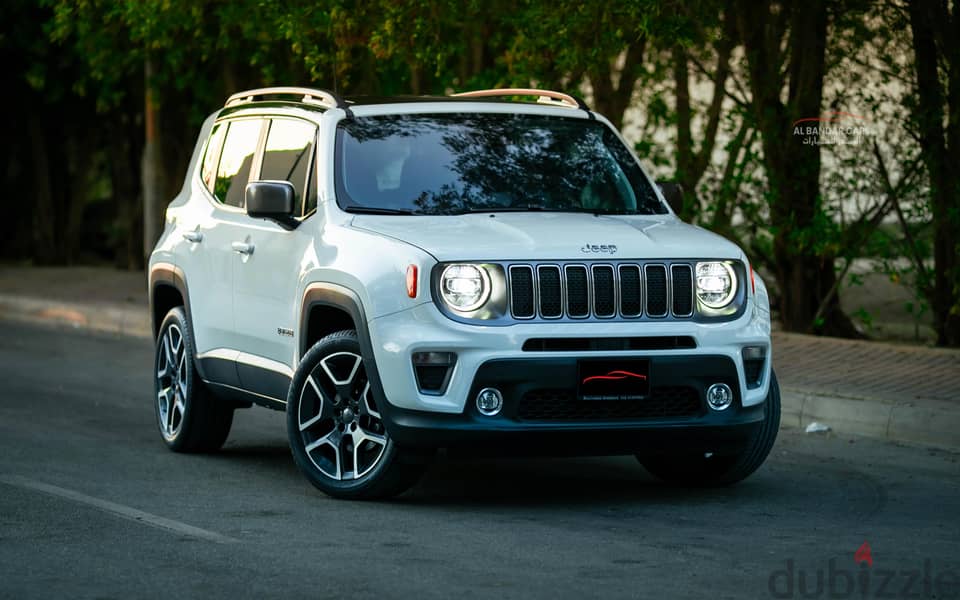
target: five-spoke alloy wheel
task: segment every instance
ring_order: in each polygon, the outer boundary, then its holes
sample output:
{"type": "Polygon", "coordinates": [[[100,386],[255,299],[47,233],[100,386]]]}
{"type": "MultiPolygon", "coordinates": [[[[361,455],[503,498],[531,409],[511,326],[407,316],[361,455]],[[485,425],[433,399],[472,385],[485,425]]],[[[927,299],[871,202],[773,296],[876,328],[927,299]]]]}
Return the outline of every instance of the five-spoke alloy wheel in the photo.
{"type": "Polygon", "coordinates": [[[386,432],[354,331],[342,331],[327,336],[318,342],[301,360],[289,392],[287,411],[289,440],[297,465],[312,483],[327,494],[337,497],[358,499],[390,496],[401,492],[414,483],[422,472],[423,462],[409,454],[403,455],[386,432]]]}
{"type": "Polygon", "coordinates": [[[157,396],[157,405],[160,431],[165,440],[171,441],[175,439],[183,423],[185,400],[187,393],[187,375],[186,354],[182,331],[178,323],[170,323],[158,341],[157,358],[157,379],[159,390],[157,396]]]}
{"type": "Polygon", "coordinates": [[[171,450],[182,452],[201,452],[217,450],[222,446],[228,435],[232,424],[234,406],[218,400],[208,393],[195,369],[193,337],[183,307],[175,307],[168,312],[160,327],[156,343],[155,370],[155,403],[158,426],[163,440],[171,450]]]}

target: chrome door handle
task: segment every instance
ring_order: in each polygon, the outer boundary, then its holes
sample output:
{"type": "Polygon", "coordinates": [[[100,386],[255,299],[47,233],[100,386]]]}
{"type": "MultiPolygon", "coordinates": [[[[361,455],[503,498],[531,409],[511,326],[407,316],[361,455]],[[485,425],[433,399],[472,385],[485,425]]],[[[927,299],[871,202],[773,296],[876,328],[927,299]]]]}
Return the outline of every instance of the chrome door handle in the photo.
{"type": "Polygon", "coordinates": [[[202,242],[203,238],[203,234],[198,231],[187,231],[182,234],[183,239],[193,243],[198,243],[202,242]]]}
{"type": "Polygon", "coordinates": [[[233,251],[245,255],[249,255],[253,253],[254,249],[254,244],[250,243],[242,242],[233,242],[232,247],[233,251]]]}

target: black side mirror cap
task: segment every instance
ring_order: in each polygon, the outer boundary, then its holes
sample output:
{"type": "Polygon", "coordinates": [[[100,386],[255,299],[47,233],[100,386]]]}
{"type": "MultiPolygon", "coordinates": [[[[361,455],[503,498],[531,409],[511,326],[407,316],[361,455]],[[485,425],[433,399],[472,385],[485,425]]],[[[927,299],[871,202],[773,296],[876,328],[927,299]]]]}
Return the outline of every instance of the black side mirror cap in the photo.
{"type": "Polygon", "coordinates": [[[295,192],[293,185],[286,181],[275,181],[269,180],[248,183],[245,189],[246,212],[250,217],[272,220],[286,229],[291,230],[297,227],[300,223],[294,218],[295,192]]]}
{"type": "Polygon", "coordinates": [[[676,182],[667,181],[665,182],[657,182],[658,187],[671,209],[678,215],[682,213],[683,207],[683,190],[682,185],[676,182]]]}

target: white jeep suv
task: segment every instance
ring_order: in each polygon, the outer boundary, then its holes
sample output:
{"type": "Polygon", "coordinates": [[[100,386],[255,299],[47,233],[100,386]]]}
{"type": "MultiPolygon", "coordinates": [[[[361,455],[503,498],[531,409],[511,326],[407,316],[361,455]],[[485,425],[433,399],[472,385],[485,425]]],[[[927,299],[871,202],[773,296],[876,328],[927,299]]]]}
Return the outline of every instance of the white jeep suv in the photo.
{"type": "Polygon", "coordinates": [[[728,484],[745,478],[765,460],[778,433],[780,396],[771,365],[768,293],[741,250],[723,238],[680,221],[616,130],[574,96],[542,90],[487,90],[443,97],[344,100],[326,91],[298,88],[270,88],[237,93],[203,124],[182,190],[167,208],[165,230],[149,261],[149,290],[156,342],[155,375],[156,413],[163,440],[174,451],[212,451],[223,445],[235,408],[257,404],[286,411],[290,445],[297,465],[314,486],[335,497],[368,498],[394,495],[414,484],[435,449],[501,454],[634,454],[656,477],[680,484],[728,484]]]}

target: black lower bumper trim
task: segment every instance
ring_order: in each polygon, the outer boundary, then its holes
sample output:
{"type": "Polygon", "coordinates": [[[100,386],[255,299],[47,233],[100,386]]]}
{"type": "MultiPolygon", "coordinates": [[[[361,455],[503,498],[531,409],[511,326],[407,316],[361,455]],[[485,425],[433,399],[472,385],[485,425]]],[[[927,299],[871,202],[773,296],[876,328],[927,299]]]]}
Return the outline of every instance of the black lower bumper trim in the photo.
{"type": "Polygon", "coordinates": [[[714,452],[720,454],[738,451],[747,445],[765,416],[763,404],[739,410],[735,418],[721,419],[702,418],[696,421],[608,422],[549,424],[535,424],[512,421],[498,421],[491,417],[487,423],[479,417],[463,414],[443,414],[407,410],[391,407],[387,419],[389,433],[400,446],[460,449],[469,449],[471,453],[494,455],[596,455],[682,453],[714,452]]]}
{"type": "Polygon", "coordinates": [[[542,358],[495,360],[483,364],[477,372],[463,414],[450,414],[402,409],[387,402],[381,411],[387,430],[399,445],[417,447],[470,449],[472,453],[495,454],[606,455],[640,453],[647,454],[668,453],[734,452],[746,446],[764,417],[764,404],[743,408],[735,364],[728,356],[650,356],[650,398],[635,400],[635,406],[576,399],[577,358],[542,358]],[[734,404],[724,411],[710,411],[703,401],[706,388],[717,382],[727,383],[734,392],[734,404]],[[481,415],[472,400],[485,387],[499,388],[505,401],[501,414],[492,417],[481,415]],[[670,398],[668,403],[655,406],[657,389],[686,390],[681,396],[670,398]],[[535,396],[543,389],[562,390],[549,398],[535,396]],[[529,404],[532,398],[538,403],[533,411],[529,404]]]}

